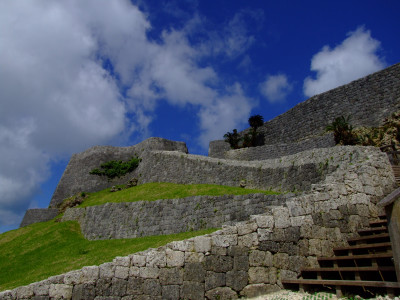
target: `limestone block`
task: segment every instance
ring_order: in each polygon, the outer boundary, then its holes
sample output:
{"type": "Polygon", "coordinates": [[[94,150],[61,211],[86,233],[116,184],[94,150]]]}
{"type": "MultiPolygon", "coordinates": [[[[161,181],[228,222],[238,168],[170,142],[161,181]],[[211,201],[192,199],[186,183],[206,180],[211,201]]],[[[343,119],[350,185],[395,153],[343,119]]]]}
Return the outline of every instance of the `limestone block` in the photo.
{"type": "Polygon", "coordinates": [[[249,267],[249,256],[247,255],[238,255],[233,257],[233,269],[236,270],[240,270],[247,271],[249,267]]]}
{"type": "Polygon", "coordinates": [[[252,250],[249,255],[249,266],[253,267],[258,266],[264,266],[264,263],[266,255],[267,252],[263,251],[256,250],[252,250]]]}
{"type": "Polygon", "coordinates": [[[208,271],[206,272],[205,283],[205,290],[207,291],[213,289],[217,287],[225,286],[226,284],[226,273],[218,273],[210,271],[208,271]]]}
{"type": "Polygon", "coordinates": [[[237,226],[233,225],[234,226],[230,225],[223,225],[222,228],[222,233],[226,235],[238,234],[238,230],[237,226]]]}
{"type": "Polygon", "coordinates": [[[206,272],[202,263],[186,263],[184,268],[183,271],[183,278],[185,281],[198,282],[204,282],[205,278],[206,272]]]}
{"type": "Polygon", "coordinates": [[[159,276],[161,285],[181,285],[183,282],[183,269],[181,268],[163,268],[159,270],[161,271],[159,276]]]}
{"type": "Polygon", "coordinates": [[[63,284],[51,284],[49,290],[49,296],[53,299],[70,299],[72,296],[73,285],[63,284]]]}
{"type": "Polygon", "coordinates": [[[180,251],[175,251],[168,248],[166,250],[166,261],[167,267],[179,267],[184,265],[185,253],[180,251]]]}
{"type": "Polygon", "coordinates": [[[289,255],[286,253],[278,253],[274,255],[273,260],[273,266],[279,269],[288,269],[289,265],[289,255]]]}
{"type": "Polygon", "coordinates": [[[113,264],[111,263],[104,263],[99,266],[99,274],[100,278],[110,278],[114,277],[114,268],[115,268],[113,264]]]}
{"type": "Polygon", "coordinates": [[[226,273],[226,285],[236,291],[240,291],[247,285],[248,281],[248,274],[246,271],[240,270],[233,270],[226,273]]]}
{"type": "Polygon", "coordinates": [[[250,248],[259,244],[258,237],[258,233],[256,232],[255,232],[241,236],[238,236],[238,246],[241,247],[245,247],[250,248]]]}
{"type": "Polygon", "coordinates": [[[143,283],[143,291],[145,295],[154,296],[161,296],[161,286],[159,281],[155,279],[145,279],[143,283]]]}
{"type": "Polygon", "coordinates": [[[123,279],[117,278],[112,278],[112,289],[111,289],[113,297],[114,296],[122,296],[126,295],[127,285],[128,281],[123,279]]]}
{"type": "Polygon", "coordinates": [[[272,211],[274,218],[275,222],[274,226],[277,228],[286,228],[290,226],[289,213],[289,212],[288,208],[284,207],[276,207],[272,209],[272,211]]]}
{"type": "Polygon", "coordinates": [[[131,257],[131,265],[134,266],[140,267],[145,266],[146,262],[146,256],[142,255],[138,255],[134,254],[129,256],[131,257]]]}
{"type": "Polygon", "coordinates": [[[94,284],[81,284],[73,286],[72,296],[72,300],[79,299],[94,299],[96,291],[95,290],[94,284]]]}
{"type": "Polygon", "coordinates": [[[64,279],[64,283],[68,285],[73,284],[79,284],[83,283],[83,274],[82,270],[76,270],[78,271],[73,271],[66,273],[64,279]]]}
{"type": "Polygon", "coordinates": [[[204,264],[207,271],[222,272],[227,272],[233,269],[233,258],[229,256],[211,255],[208,256],[206,256],[204,264]]]}
{"type": "Polygon", "coordinates": [[[124,257],[117,257],[113,259],[113,262],[115,266],[117,266],[130,267],[131,263],[131,258],[128,256],[124,257]]]}
{"type": "Polygon", "coordinates": [[[250,284],[259,283],[269,283],[269,268],[267,267],[250,267],[248,273],[249,282],[250,284]]]}
{"type": "Polygon", "coordinates": [[[205,295],[207,299],[214,300],[223,300],[238,299],[238,297],[237,293],[230,288],[228,287],[220,287],[207,291],[205,295]]]}
{"type": "Polygon", "coordinates": [[[180,286],[178,285],[162,285],[162,299],[165,300],[173,300],[180,299],[180,286]]]}
{"type": "Polygon", "coordinates": [[[270,240],[271,238],[271,234],[273,231],[273,229],[267,228],[260,228],[257,230],[258,236],[259,241],[263,241],[270,240]]]}
{"type": "Polygon", "coordinates": [[[280,279],[297,279],[297,274],[299,274],[290,270],[280,270],[280,279]]]}
{"type": "Polygon", "coordinates": [[[302,226],[306,224],[308,224],[312,225],[313,223],[313,221],[311,215],[306,215],[308,216],[302,216],[292,217],[290,218],[291,226],[298,226],[296,227],[302,226]]]}
{"type": "Polygon", "coordinates": [[[139,277],[140,275],[140,267],[133,266],[129,268],[129,276],[132,277],[139,277]]]}
{"type": "Polygon", "coordinates": [[[204,253],[212,251],[211,250],[211,237],[205,236],[199,236],[194,238],[194,248],[196,252],[200,252],[204,253]]]}
{"type": "Polygon", "coordinates": [[[160,251],[152,250],[147,253],[146,260],[146,266],[149,267],[165,267],[166,265],[166,255],[165,251],[160,251]]]}
{"type": "Polygon", "coordinates": [[[94,283],[99,277],[99,267],[97,266],[88,266],[82,268],[83,281],[86,283],[94,283]]]}
{"type": "Polygon", "coordinates": [[[321,251],[321,240],[317,239],[309,239],[309,253],[310,255],[321,256],[322,252],[321,251]]]}
{"type": "Polygon", "coordinates": [[[218,247],[227,247],[235,245],[237,245],[238,241],[238,236],[236,235],[214,235],[216,236],[212,236],[212,245],[214,245],[218,247]]]}
{"type": "Polygon", "coordinates": [[[277,282],[278,276],[278,270],[274,267],[270,267],[269,270],[269,283],[271,284],[275,284],[277,282]]]}
{"type": "Polygon", "coordinates": [[[249,234],[255,232],[257,229],[257,225],[254,221],[251,221],[247,222],[242,222],[237,224],[237,232],[239,236],[249,234]]]}
{"type": "Polygon", "coordinates": [[[194,251],[194,242],[196,238],[194,239],[179,241],[174,241],[168,244],[168,248],[169,247],[174,250],[185,252],[190,252],[194,251]]]}
{"type": "Polygon", "coordinates": [[[204,260],[205,255],[203,253],[193,252],[185,252],[185,262],[190,263],[203,262],[204,260]]]}
{"type": "Polygon", "coordinates": [[[204,288],[204,283],[196,282],[184,281],[182,286],[181,297],[181,298],[186,299],[200,300],[204,300],[205,293],[204,288]]]}
{"type": "Polygon", "coordinates": [[[34,294],[38,296],[44,295],[48,295],[49,291],[50,285],[51,284],[49,280],[45,280],[43,281],[42,281],[32,284],[34,294]]]}
{"type": "Polygon", "coordinates": [[[18,299],[23,299],[32,297],[34,295],[33,286],[31,285],[27,285],[29,286],[23,286],[16,288],[16,295],[18,299]]]}
{"type": "Polygon", "coordinates": [[[144,279],[140,278],[132,278],[132,277],[128,279],[128,281],[126,293],[129,295],[139,295],[143,294],[143,283],[144,279]]]}
{"type": "Polygon", "coordinates": [[[260,283],[261,284],[251,284],[246,286],[240,293],[241,296],[248,298],[254,298],[263,295],[278,291],[280,290],[279,286],[276,285],[260,283]]]}
{"type": "Polygon", "coordinates": [[[140,277],[148,279],[147,278],[155,279],[158,278],[158,277],[160,273],[160,269],[157,267],[141,267],[139,270],[140,277]]]}
{"type": "Polygon", "coordinates": [[[255,220],[256,223],[259,228],[273,228],[274,222],[273,216],[267,215],[254,215],[250,217],[250,220],[255,220]]]}
{"type": "Polygon", "coordinates": [[[130,268],[128,267],[120,266],[116,266],[115,269],[115,277],[118,278],[123,279],[127,279],[129,275],[130,268]]]}

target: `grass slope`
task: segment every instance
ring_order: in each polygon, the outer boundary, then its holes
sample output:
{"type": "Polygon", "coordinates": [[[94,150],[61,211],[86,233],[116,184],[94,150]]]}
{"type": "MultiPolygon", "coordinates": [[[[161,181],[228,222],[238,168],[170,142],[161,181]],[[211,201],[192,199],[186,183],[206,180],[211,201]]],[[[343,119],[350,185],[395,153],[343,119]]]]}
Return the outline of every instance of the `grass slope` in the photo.
{"type": "Polygon", "coordinates": [[[129,239],[89,241],[82,236],[78,222],[61,222],[49,221],[30,225],[26,227],[0,234],[0,291],[13,288],[42,280],[54,275],[60,274],[89,265],[97,265],[110,261],[117,256],[123,256],[151,248],[155,248],[175,240],[183,240],[198,235],[210,233],[213,229],[162,236],[145,237],[129,239]]]}
{"type": "Polygon", "coordinates": [[[242,195],[254,193],[274,194],[278,194],[278,193],[270,191],[254,189],[246,189],[238,187],[223,186],[207,184],[192,184],[188,185],[169,183],[148,183],[116,192],[110,192],[110,188],[99,192],[89,194],[80,207],[92,206],[104,204],[108,202],[132,202],[144,200],[151,201],[162,199],[172,199],[183,198],[191,196],[204,195],[216,196],[227,195],[242,195]]]}
{"type": "MultiPolygon", "coordinates": [[[[15,230],[0,234],[0,290],[11,289],[23,285],[42,280],[54,275],[60,274],[89,265],[97,265],[111,260],[117,256],[121,256],[145,250],[149,248],[155,248],[175,240],[183,240],[198,235],[210,233],[213,229],[162,236],[145,237],[129,239],[89,241],[82,236],[78,222],[57,222],[53,221],[38,223],[15,230]]],[[[98,192],[89,194],[84,200],[80,207],[99,205],[109,202],[130,202],[143,200],[152,201],[160,199],[172,199],[200,195],[238,195],[254,193],[276,194],[274,192],[225,186],[211,185],[188,185],[168,183],[149,183],[111,193],[108,189],[98,192]]]]}

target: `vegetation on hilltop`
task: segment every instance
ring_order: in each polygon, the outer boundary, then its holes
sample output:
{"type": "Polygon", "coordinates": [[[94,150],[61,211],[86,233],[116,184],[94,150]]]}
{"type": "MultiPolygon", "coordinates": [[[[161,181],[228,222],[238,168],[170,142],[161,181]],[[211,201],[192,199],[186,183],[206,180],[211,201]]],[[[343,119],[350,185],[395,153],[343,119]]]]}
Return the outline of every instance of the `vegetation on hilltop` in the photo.
{"type": "Polygon", "coordinates": [[[336,144],[343,145],[357,145],[381,147],[390,145],[399,146],[400,144],[400,111],[392,114],[390,118],[385,119],[382,125],[378,127],[359,127],[355,129],[353,127],[350,123],[350,118],[342,116],[337,118],[330,124],[326,128],[327,131],[333,131],[336,144]]]}

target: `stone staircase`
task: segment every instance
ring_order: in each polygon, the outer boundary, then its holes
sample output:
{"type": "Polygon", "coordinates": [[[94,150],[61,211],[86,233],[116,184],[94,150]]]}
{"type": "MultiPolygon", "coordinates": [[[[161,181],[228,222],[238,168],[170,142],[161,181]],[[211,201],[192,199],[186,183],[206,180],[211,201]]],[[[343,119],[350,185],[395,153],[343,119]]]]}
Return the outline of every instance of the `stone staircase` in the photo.
{"type": "Polygon", "coordinates": [[[318,258],[319,268],[307,268],[302,270],[299,279],[293,280],[282,280],[283,285],[287,288],[300,288],[300,290],[325,289],[336,291],[336,296],[341,297],[345,293],[367,297],[378,295],[390,295],[388,296],[400,295],[400,283],[397,278],[393,260],[392,245],[390,241],[387,225],[387,221],[385,216],[381,216],[378,220],[370,223],[370,228],[357,231],[360,237],[349,239],[348,242],[349,246],[337,248],[333,249],[334,253],[334,257],[322,257],[318,258]]]}

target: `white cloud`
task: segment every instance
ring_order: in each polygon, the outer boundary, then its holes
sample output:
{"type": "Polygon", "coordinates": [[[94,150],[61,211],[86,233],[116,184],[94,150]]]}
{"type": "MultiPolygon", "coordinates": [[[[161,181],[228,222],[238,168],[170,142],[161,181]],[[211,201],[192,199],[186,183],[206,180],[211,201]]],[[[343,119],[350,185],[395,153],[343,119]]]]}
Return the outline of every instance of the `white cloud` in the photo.
{"type": "Polygon", "coordinates": [[[291,92],[292,88],[292,84],[290,84],[288,80],[286,75],[282,74],[276,75],[269,75],[266,79],[260,86],[261,93],[265,96],[270,103],[278,102],[284,100],[287,95],[291,92]]]}
{"type": "Polygon", "coordinates": [[[383,69],[386,65],[383,58],[379,56],[377,52],[380,48],[380,42],[372,37],[369,30],[365,30],[362,26],[355,31],[348,33],[348,37],[339,45],[332,49],[328,46],[324,46],[321,51],[314,55],[311,62],[311,70],[317,72],[316,79],[307,76],[304,82],[304,94],[309,97],[350,82],[351,81],[383,69]]]}
{"type": "MultiPolygon", "coordinates": [[[[21,220],[16,217],[21,217],[40,185],[49,175],[49,163],[61,156],[66,156],[96,144],[104,144],[133,134],[148,134],[148,126],[154,117],[153,113],[159,99],[164,99],[172,105],[197,107],[201,136],[199,141],[205,149],[210,139],[218,138],[247,119],[253,104],[244,94],[240,86],[226,87],[213,68],[204,64],[203,56],[216,54],[208,42],[203,45],[191,45],[188,38],[190,31],[202,21],[198,19],[179,31],[172,29],[163,32],[158,40],[150,40],[147,35],[151,25],[145,15],[127,0],[103,1],[50,1],[39,0],[34,2],[4,1],[0,2],[0,119],[0,226],[21,220]]],[[[252,36],[247,37],[239,16],[232,20],[233,29],[223,42],[228,46],[225,55],[237,56],[252,44],[252,36]]]]}
{"type": "Polygon", "coordinates": [[[245,96],[239,83],[235,83],[235,86],[229,87],[226,95],[216,98],[213,104],[203,108],[199,113],[200,121],[200,125],[203,131],[199,138],[200,144],[204,146],[208,146],[209,141],[212,140],[220,139],[226,132],[244,125],[247,121],[249,115],[253,106],[252,101],[245,96]]]}

